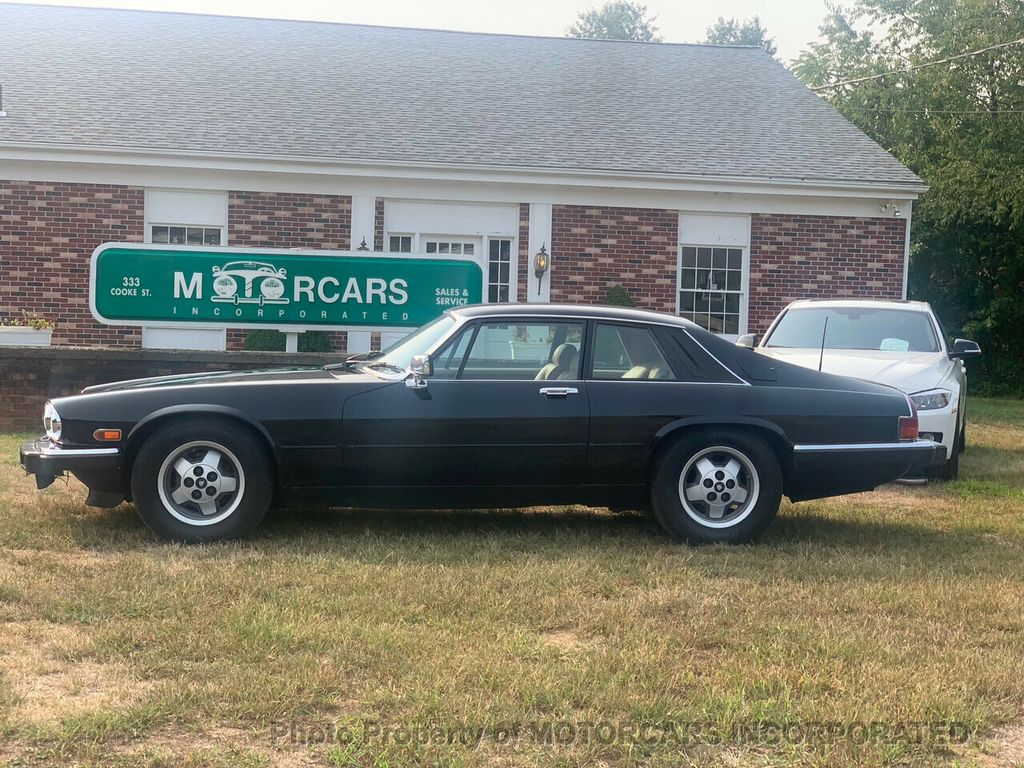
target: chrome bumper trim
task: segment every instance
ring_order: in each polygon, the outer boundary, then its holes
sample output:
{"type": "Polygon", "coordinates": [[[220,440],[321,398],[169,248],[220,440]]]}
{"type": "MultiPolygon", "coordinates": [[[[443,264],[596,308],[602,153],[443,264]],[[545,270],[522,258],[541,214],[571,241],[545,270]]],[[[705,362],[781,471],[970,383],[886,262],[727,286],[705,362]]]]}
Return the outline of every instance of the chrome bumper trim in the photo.
{"type": "Polygon", "coordinates": [[[792,450],[796,453],[807,452],[827,452],[834,451],[839,452],[876,451],[880,450],[891,451],[895,450],[912,451],[934,450],[935,446],[941,446],[941,444],[928,440],[917,440],[902,442],[880,443],[825,444],[812,444],[794,445],[792,450]]]}
{"type": "Polygon", "coordinates": [[[100,448],[66,449],[59,446],[46,445],[42,446],[36,443],[38,455],[49,457],[77,457],[100,456],[112,456],[120,453],[120,449],[116,448],[100,448]]]}

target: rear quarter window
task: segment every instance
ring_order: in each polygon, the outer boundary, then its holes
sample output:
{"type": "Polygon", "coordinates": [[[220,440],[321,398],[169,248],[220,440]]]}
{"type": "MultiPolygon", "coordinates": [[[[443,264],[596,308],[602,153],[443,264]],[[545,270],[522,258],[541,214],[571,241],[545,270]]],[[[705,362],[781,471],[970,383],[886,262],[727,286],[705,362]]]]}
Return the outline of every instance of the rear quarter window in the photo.
{"type": "MultiPolygon", "coordinates": [[[[717,359],[680,328],[656,327],[655,333],[661,346],[669,357],[671,364],[677,375],[677,380],[684,381],[713,383],[718,382],[736,383],[736,377],[730,374],[717,359]]],[[[721,341],[707,332],[704,334],[716,341],[721,341]]],[[[727,346],[732,347],[728,342],[724,342],[727,346]]]]}

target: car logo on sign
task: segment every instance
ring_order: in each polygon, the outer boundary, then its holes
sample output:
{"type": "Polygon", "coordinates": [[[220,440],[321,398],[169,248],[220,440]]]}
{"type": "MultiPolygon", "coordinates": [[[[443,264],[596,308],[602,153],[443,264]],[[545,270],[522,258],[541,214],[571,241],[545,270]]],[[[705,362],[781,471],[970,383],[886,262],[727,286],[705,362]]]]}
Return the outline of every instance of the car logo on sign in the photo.
{"type": "Polygon", "coordinates": [[[285,297],[285,282],[287,274],[285,268],[276,268],[271,264],[259,262],[238,261],[226,264],[222,267],[213,266],[213,274],[214,302],[241,304],[287,304],[291,301],[285,297]]]}

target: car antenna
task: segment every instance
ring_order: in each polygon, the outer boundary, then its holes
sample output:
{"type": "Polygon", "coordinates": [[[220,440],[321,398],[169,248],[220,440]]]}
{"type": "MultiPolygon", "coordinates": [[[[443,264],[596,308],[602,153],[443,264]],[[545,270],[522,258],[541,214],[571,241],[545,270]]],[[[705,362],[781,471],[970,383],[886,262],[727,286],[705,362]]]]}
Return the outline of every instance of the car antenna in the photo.
{"type": "Polygon", "coordinates": [[[825,343],[826,337],[827,327],[829,316],[826,314],[823,326],[821,345],[820,351],[818,372],[822,371],[824,351],[825,351],[825,343]]]}

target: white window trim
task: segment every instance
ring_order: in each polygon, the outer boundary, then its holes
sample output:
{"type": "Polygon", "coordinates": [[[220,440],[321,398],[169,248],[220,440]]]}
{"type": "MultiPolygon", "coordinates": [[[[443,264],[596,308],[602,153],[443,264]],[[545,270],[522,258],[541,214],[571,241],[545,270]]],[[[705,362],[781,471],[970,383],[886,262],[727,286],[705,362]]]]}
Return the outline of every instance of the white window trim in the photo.
{"type": "MultiPolygon", "coordinates": [[[[680,293],[697,289],[682,288],[681,282],[682,272],[682,252],[685,247],[741,250],[741,279],[739,307],[739,332],[735,334],[719,333],[715,335],[734,341],[748,332],[749,306],[750,289],[749,285],[750,275],[750,247],[745,245],[729,245],[721,243],[712,244],[706,243],[680,242],[677,249],[675,305],[675,312],[677,316],[682,316],[680,300],[680,293]]],[[[734,293],[736,291],[717,291],[715,292],[734,293]]]]}
{"type": "MultiPolygon", "coordinates": [[[[215,194],[208,190],[173,189],[165,188],[147,188],[144,197],[144,221],[143,244],[152,244],[152,227],[157,226],[182,226],[201,227],[205,229],[221,229],[220,246],[229,246],[229,233],[228,222],[230,217],[228,193],[226,191],[215,194]],[[218,216],[211,216],[204,221],[184,222],[159,220],[152,217],[150,195],[163,192],[173,193],[184,196],[192,193],[209,201],[218,200],[218,216]]],[[[152,346],[147,337],[162,340],[169,335],[172,340],[180,334],[180,338],[189,338],[190,334],[202,337],[205,343],[197,345],[199,349],[216,349],[225,350],[227,346],[227,327],[219,325],[207,325],[197,324],[194,328],[184,329],[178,328],[170,329],[157,323],[152,326],[143,326],[143,348],[148,348],[152,346]]],[[[187,349],[192,348],[188,344],[180,345],[175,344],[165,348],[174,348],[187,349]]]]}
{"type": "Polygon", "coordinates": [[[443,258],[448,254],[426,254],[426,241],[473,243],[475,253],[465,258],[471,258],[479,264],[483,273],[482,296],[483,303],[488,303],[490,243],[495,240],[506,240],[510,242],[509,303],[518,303],[520,274],[519,255],[519,236],[500,234],[470,235],[427,233],[385,230],[383,248],[385,253],[401,253],[390,251],[390,241],[392,237],[411,237],[411,255],[443,258]]]}
{"type": "MultiPolygon", "coordinates": [[[[152,231],[154,227],[183,228],[197,228],[205,230],[220,230],[220,243],[216,246],[206,246],[209,247],[218,247],[227,245],[227,227],[214,225],[189,223],[155,221],[147,222],[145,234],[144,235],[144,243],[152,243],[152,231]]],[[[187,245],[187,243],[183,243],[182,245],[187,245]]],[[[203,242],[201,245],[207,245],[203,242]]]]}
{"type": "Polygon", "coordinates": [[[495,241],[509,241],[510,245],[509,260],[509,274],[508,287],[509,297],[507,303],[518,303],[518,238],[505,235],[489,235],[484,238],[483,251],[481,255],[481,267],[483,271],[483,292],[482,299],[484,303],[490,303],[489,298],[490,282],[489,278],[490,258],[490,242],[495,241]]]}

